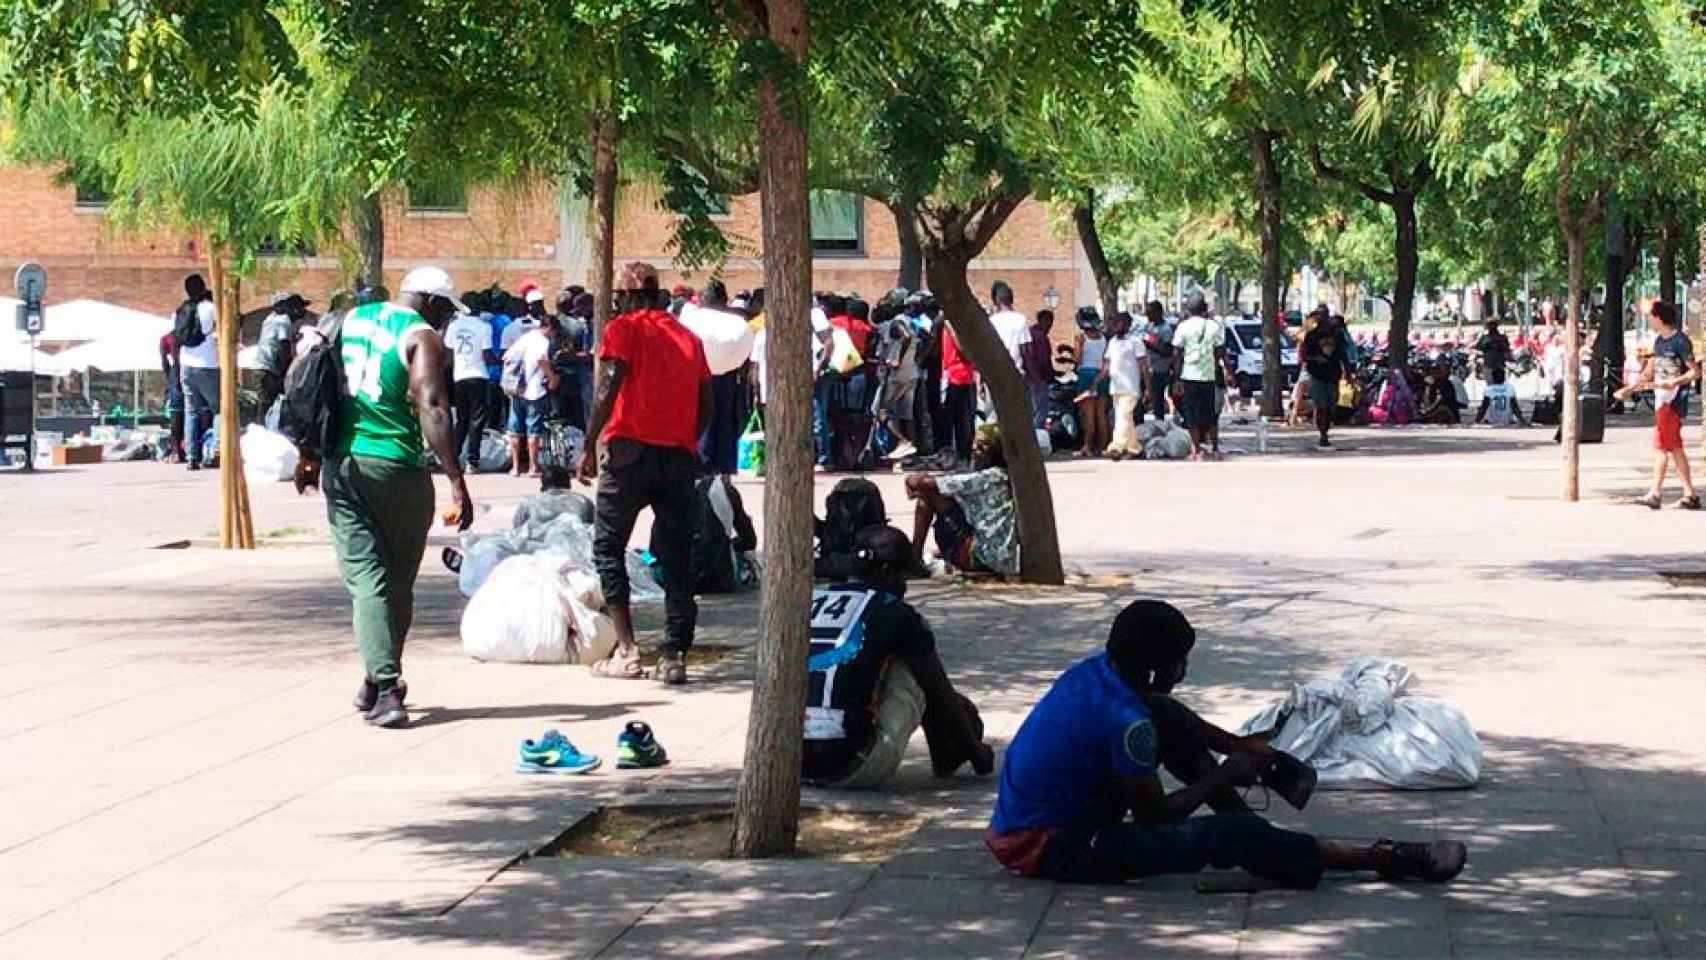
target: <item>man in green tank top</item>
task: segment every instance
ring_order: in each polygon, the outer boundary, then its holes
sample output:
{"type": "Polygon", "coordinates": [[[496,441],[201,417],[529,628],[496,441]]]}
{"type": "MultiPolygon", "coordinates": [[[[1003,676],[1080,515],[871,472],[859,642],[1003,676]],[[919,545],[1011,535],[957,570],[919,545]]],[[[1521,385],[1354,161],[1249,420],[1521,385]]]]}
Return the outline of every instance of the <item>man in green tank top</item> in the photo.
{"type": "Polygon", "coordinates": [[[413,614],[413,589],[434,515],[434,488],[423,451],[429,445],[445,470],[458,512],[446,518],[466,529],[473,520],[473,507],[455,450],[446,349],[439,333],[461,307],[446,271],[426,266],[408,273],[394,302],[359,305],[342,319],[340,336],[345,393],[339,412],[340,435],[322,464],[305,462],[298,470],[298,488],[322,484],[340,572],[352,597],[354,630],[366,673],[355,704],[371,725],[401,728],[408,723],[400,659],[413,614]]]}

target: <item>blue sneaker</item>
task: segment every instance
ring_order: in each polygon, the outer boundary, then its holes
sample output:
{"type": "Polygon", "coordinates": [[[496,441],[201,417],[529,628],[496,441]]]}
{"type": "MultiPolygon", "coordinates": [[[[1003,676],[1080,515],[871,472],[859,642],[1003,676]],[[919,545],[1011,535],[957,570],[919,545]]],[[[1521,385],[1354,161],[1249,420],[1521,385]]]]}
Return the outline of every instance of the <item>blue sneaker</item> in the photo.
{"type": "Polygon", "coordinates": [[[519,746],[516,770],[521,773],[574,774],[588,773],[600,767],[601,759],[594,755],[582,753],[556,729],[547,731],[539,740],[523,740],[519,746]]]}

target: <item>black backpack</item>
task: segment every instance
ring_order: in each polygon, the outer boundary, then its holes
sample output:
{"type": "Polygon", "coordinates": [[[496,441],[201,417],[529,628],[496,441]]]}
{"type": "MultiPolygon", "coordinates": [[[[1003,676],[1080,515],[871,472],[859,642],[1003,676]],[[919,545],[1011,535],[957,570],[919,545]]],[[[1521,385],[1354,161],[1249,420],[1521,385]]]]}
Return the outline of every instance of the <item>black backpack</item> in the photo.
{"type": "Polygon", "coordinates": [[[296,445],[303,454],[322,459],[336,441],[339,427],[339,417],[345,391],[345,380],[341,356],[341,316],[321,328],[325,335],[296,356],[285,376],[283,409],[279,427],[296,445]]]}
{"type": "Polygon", "coordinates": [[[172,333],[180,348],[198,348],[206,339],[205,333],[201,328],[197,309],[198,301],[194,299],[185,299],[175,311],[172,333]]]}
{"type": "Polygon", "coordinates": [[[868,526],[887,523],[886,509],[880,491],[875,484],[865,478],[851,477],[839,481],[827,497],[825,518],[818,526],[818,543],[814,574],[819,579],[842,580],[852,578],[852,555],[856,533],[868,526]]]}
{"type": "MultiPolygon", "coordinates": [[[[751,519],[745,510],[738,491],[726,476],[714,475],[700,479],[696,484],[700,511],[691,546],[690,567],[695,592],[701,594],[727,594],[757,587],[757,569],[751,565],[749,556],[757,547],[756,531],[751,519]],[[733,530],[726,529],[712,504],[713,488],[719,488],[732,510],[733,530]]],[[[650,549],[657,556],[656,527],[650,549]]]]}

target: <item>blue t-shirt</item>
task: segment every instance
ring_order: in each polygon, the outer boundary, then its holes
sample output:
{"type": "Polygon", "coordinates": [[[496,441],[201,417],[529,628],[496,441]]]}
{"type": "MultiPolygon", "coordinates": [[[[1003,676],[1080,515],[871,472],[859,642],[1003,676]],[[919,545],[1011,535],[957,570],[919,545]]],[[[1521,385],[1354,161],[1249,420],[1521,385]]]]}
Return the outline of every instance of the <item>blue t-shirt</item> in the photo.
{"type": "Polygon", "coordinates": [[[1081,661],[1061,675],[1031,711],[1006,751],[991,829],[998,833],[1039,828],[1066,828],[1079,820],[1095,797],[1118,778],[1148,776],[1156,771],[1158,744],[1150,713],[1141,697],[1118,676],[1105,652],[1081,661]]]}
{"type": "MultiPolygon", "coordinates": [[[[1692,342],[1683,333],[1679,332],[1670,336],[1656,338],[1653,347],[1655,380],[1673,379],[1683,376],[1694,362],[1692,342]]],[[[1680,414],[1686,414],[1689,398],[1687,385],[1655,390],[1655,402],[1662,405],[1669,404],[1680,414]]]]}
{"type": "Polygon", "coordinates": [[[491,349],[496,362],[487,364],[488,376],[493,383],[498,382],[502,377],[503,337],[504,330],[511,322],[511,318],[507,314],[496,313],[481,315],[489,322],[492,329],[492,342],[491,349]]]}

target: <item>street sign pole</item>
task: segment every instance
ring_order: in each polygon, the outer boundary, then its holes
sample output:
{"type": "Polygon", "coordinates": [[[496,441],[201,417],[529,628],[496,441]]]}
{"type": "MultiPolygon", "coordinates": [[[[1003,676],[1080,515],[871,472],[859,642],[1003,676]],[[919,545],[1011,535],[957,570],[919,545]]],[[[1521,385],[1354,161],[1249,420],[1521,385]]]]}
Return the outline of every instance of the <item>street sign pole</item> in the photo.
{"type": "Polygon", "coordinates": [[[15,274],[15,288],[21,304],[19,310],[22,329],[28,334],[30,343],[30,370],[27,386],[28,416],[24,450],[25,456],[22,472],[34,471],[36,398],[35,389],[35,356],[43,326],[43,312],[42,303],[46,290],[46,271],[39,263],[27,262],[19,266],[15,274]]]}

